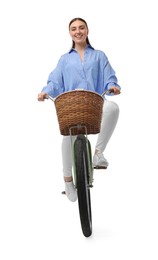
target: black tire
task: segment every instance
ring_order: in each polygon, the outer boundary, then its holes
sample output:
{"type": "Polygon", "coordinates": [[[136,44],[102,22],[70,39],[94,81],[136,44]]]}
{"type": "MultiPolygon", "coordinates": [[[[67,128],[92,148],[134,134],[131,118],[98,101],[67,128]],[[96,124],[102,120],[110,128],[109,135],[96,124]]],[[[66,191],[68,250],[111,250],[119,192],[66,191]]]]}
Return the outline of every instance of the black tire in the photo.
{"type": "Polygon", "coordinates": [[[92,233],[92,221],[91,204],[90,193],[90,189],[88,185],[88,157],[87,150],[86,139],[84,135],[79,135],[76,140],[74,146],[74,155],[76,172],[77,188],[79,210],[81,225],[84,236],[89,237],[92,233]]]}

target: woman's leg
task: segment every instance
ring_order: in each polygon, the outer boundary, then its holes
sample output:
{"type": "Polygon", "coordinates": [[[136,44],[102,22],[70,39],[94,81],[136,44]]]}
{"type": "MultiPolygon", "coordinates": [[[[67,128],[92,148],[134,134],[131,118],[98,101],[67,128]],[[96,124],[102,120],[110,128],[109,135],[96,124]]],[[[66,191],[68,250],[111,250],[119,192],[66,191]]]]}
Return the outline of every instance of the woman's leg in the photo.
{"type": "Polygon", "coordinates": [[[118,105],[114,102],[113,101],[109,101],[105,100],[104,102],[102,119],[100,132],[98,135],[98,137],[96,145],[96,150],[98,150],[102,153],[103,153],[107,145],[107,144],[111,137],[117,123],[118,118],[119,114],[119,109],[118,105]]]}
{"type": "Polygon", "coordinates": [[[64,179],[71,180],[72,180],[72,156],[71,141],[71,137],[69,136],[63,136],[62,145],[62,157],[63,167],[63,171],[64,179]]]}
{"type": "Polygon", "coordinates": [[[63,172],[65,184],[65,189],[67,197],[72,201],[76,201],[77,197],[77,193],[75,188],[74,187],[72,175],[72,168],[73,164],[72,153],[72,145],[74,142],[75,138],[74,136],[72,137],[68,136],[64,136],[62,142],[62,156],[63,168],[63,172]]]}
{"type": "MultiPolygon", "coordinates": [[[[98,135],[96,146],[95,154],[99,154],[102,157],[100,161],[102,162],[104,159],[102,155],[111,137],[117,123],[119,114],[119,108],[117,104],[115,102],[106,100],[104,102],[102,119],[100,132],[98,135]]],[[[97,163],[97,159],[98,160],[100,159],[96,157],[95,159],[94,157],[94,165],[98,164],[97,163]]],[[[105,160],[105,164],[108,166],[106,159],[105,160]]]]}

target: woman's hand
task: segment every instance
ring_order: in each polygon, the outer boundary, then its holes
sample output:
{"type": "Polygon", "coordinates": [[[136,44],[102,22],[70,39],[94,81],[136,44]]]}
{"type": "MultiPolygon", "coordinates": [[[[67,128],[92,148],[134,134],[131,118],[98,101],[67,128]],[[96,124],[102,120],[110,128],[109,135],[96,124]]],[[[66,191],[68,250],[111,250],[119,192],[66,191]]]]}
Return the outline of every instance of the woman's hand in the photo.
{"type": "Polygon", "coordinates": [[[108,90],[113,93],[115,94],[113,95],[117,95],[121,93],[119,88],[114,86],[115,87],[112,87],[108,90]]]}
{"type": "Polygon", "coordinates": [[[41,92],[42,93],[38,94],[38,99],[37,97],[38,101],[44,101],[46,99],[47,93],[41,92]]]}

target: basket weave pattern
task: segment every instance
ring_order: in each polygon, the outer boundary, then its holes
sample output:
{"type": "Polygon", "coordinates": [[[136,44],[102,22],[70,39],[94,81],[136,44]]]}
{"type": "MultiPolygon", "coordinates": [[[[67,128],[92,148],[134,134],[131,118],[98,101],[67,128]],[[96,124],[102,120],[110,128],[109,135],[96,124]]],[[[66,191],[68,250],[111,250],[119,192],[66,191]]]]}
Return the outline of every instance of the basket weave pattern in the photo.
{"type": "MultiPolygon", "coordinates": [[[[56,112],[57,114],[59,125],[61,135],[66,135],[64,136],[70,135],[70,130],[69,132],[70,127],[78,125],[82,126],[86,126],[87,130],[87,134],[96,134],[100,132],[100,127],[102,115],[103,102],[103,98],[98,94],[94,92],[82,90],[73,90],[75,91],[66,92],[58,96],[55,101],[56,112]]],[[[73,128],[71,132],[72,135],[85,134],[85,128],[83,127],[79,127],[77,128],[73,128]]]]}

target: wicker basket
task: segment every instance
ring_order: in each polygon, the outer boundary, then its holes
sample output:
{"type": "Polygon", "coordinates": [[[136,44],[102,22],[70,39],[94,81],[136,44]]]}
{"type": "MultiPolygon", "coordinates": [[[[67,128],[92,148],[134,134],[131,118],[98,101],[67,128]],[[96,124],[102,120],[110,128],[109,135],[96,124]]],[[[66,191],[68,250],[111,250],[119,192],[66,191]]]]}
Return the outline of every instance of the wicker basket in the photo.
{"type": "Polygon", "coordinates": [[[79,90],[72,90],[74,91],[66,92],[58,96],[55,100],[55,104],[59,125],[61,135],[65,136],[70,135],[70,127],[76,126],[80,126],[79,127],[73,128],[71,130],[71,134],[73,135],[84,134],[86,133],[85,129],[86,128],[81,126],[86,126],[87,130],[87,134],[96,134],[100,132],[100,127],[102,115],[103,99],[100,95],[96,93],[91,91],[79,90]]]}

